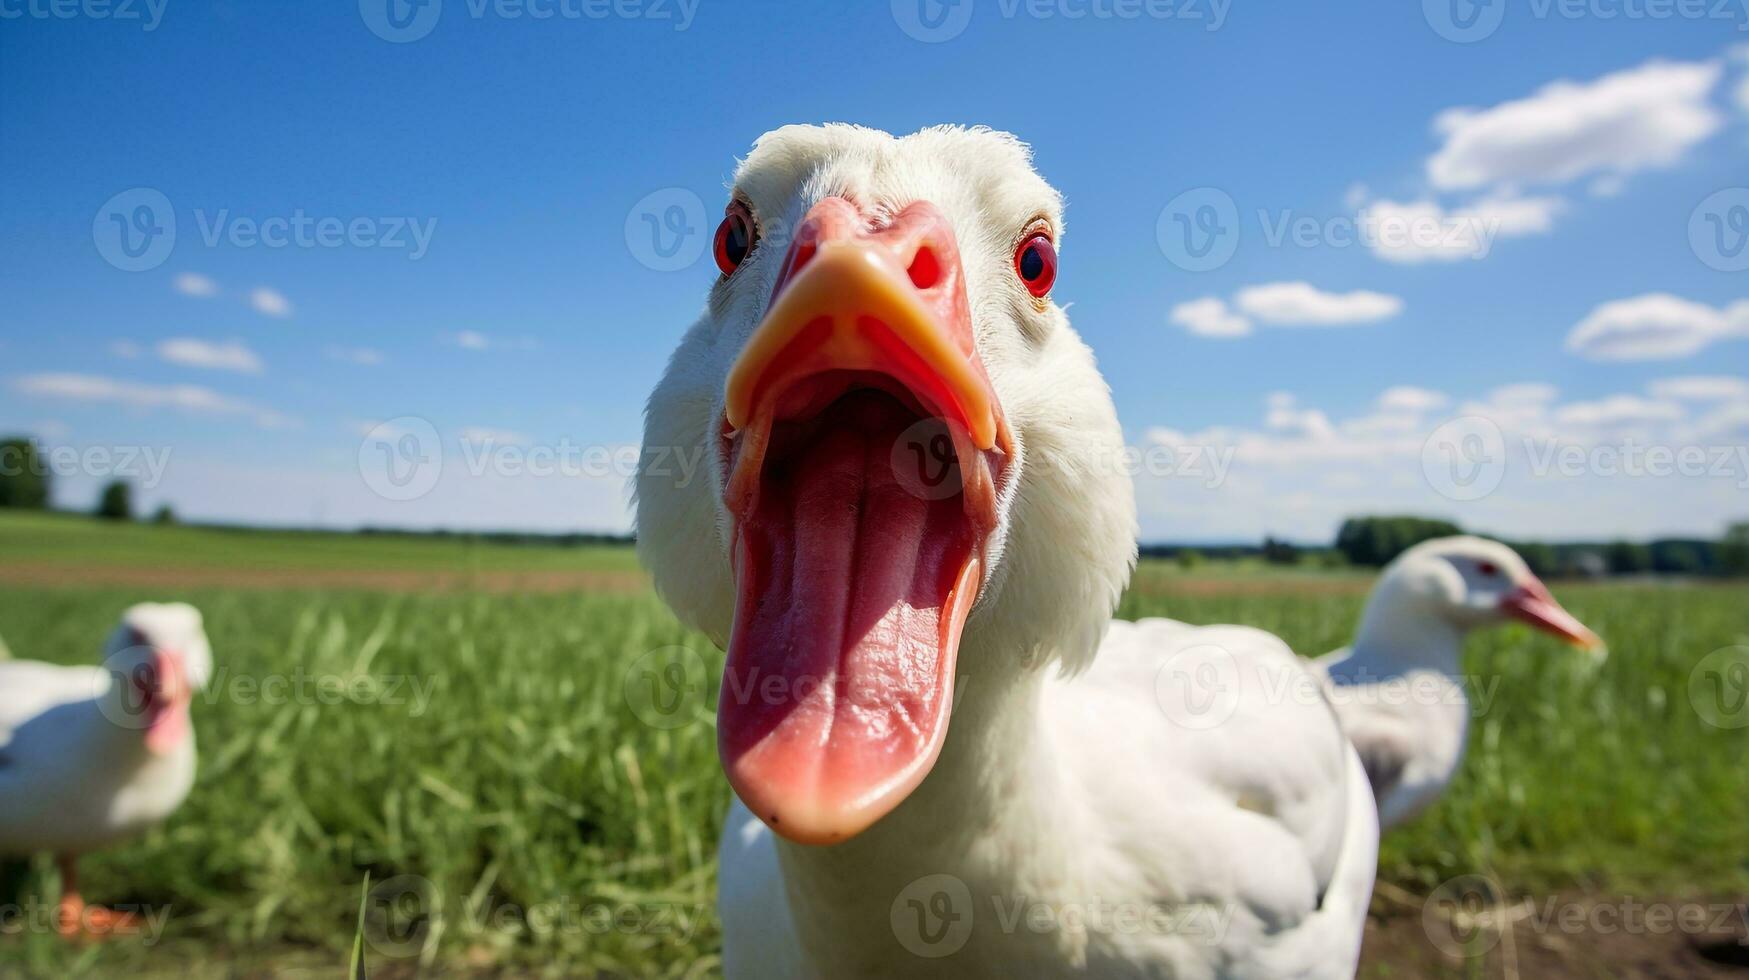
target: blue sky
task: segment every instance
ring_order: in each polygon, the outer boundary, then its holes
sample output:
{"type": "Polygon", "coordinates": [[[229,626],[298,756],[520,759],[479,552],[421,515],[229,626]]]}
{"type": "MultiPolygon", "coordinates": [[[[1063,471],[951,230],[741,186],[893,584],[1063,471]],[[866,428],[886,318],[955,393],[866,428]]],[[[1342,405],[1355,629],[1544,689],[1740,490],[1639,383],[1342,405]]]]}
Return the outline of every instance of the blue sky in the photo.
{"type": "Polygon", "coordinates": [[[1446,514],[1480,530],[1561,538],[1712,532],[1749,511],[1749,314],[1749,256],[1737,241],[1749,211],[1749,17],[1739,4],[1659,7],[1613,0],[1458,8],[1482,18],[1467,41],[1440,3],[1367,5],[976,0],[823,4],[440,0],[396,34],[379,0],[352,3],[0,0],[0,297],[0,428],[112,457],[69,464],[57,495],[64,506],[86,506],[126,449],[169,452],[161,472],[136,476],[144,502],[171,501],[189,519],[301,524],[624,529],[628,520],[616,451],[639,441],[641,404],[716,273],[707,254],[671,272],[638,241],[641,215],[696,198],[711,230],[737,153],[785,122],[852,121],[900,133],[938,122],[979,123],[1019,133],[1070,205],[1057,297],[1101,359],[1132,445],[1172,447],[1170,474],[1155,460],[1138,476],[1145,538],[1326,537],[1344,513],[1384,509],[1446,514]],[[404,501],[365,478],[373,452],[402,445],[408,419],[425,420],[444,460],[429,491],[404,501]],[[1499,433],[1501,478],[1481,496],[1437,476],[1451,420],[1483,419],[1499,433]],[[597,450],[594,462],[551,476],[475,466],[482,448],[597,450]],[[1173,245],[1174,209],[1217,220],[1231,257],[1205,269],[1173,245]],[[130,260],[115,237],[141,206],[175,215],[174,247],[130,260]],[[252,229],[327,218],[335,241],[264,245],[252,229]],[[1425,249],[1369,247],[1344,230],[1398,226],[1431,234],[1425,249]],[[1699,449],[1686,468],[1634,470],[1634,448],[1699,449]]]}

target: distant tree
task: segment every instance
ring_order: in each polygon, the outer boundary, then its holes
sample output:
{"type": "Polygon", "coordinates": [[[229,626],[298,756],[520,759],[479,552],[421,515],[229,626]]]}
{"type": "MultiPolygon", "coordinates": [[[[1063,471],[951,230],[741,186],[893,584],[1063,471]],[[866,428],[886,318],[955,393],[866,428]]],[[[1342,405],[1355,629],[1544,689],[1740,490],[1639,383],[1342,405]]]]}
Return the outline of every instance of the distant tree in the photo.
{"type": "Polygon", "coordinates": [[[155,511],[152,518],[153,523],[161,525],[172,525],[177,523],[176,515],[171,505],[166,503],[159,506],[155,511]]]}
{"type": "Polygon", "coordinates": [[[1377,567],[1387,564],[1403,552],[1424,540],[1460,534],[1461,530],[1454,524],[1448,521],[1407,516],[1367,517],[1348,518],[1341,527],[1334,546],[1353,565],[1377,567]]]}
{"type": "Polygon", "coordinates": [[[1727,575],[1738,576],[1749,576],[1749,522],[1742,522],[1731,525],[1727,530],[1725,536],[1719,547],[1719,557],[1721,570],[1727,575]]]}
{"type": "Polygon", "coordinates": [[[1290,543],[1270,537],[1266,537],[1263,544],[1263,557],[1267,563],[1281,565],[1296,565],[1299,561],[1299,549],[1290,543]]]}
{"type": "Polygon", "coordinates": [[[34,441],[24,436],[0,440],[0,508],[42,510],[48,508],[51,486],[50,474],[34,441]]]}
{"type": "Polygon", "coordinates": [[[1545,577],[1554,573],[1559,567],[1558,559],[1554,548],[1546,543],[1536,542],[1525,542],[1512,545],[1532,572],[1540,577],[1545,577]]]}
{"type": "Polygon", "coordinates": [[[96,516],[105,519],[119,521],[130,521],[133,515],[131,487],[125,480],[113,480],[103,488],[96,511],[96,516]]]}
{"type": "Polygon", "coordinates": [[[1175,559],[1179,567],[1184,570],[1190,570],[1200,567],[1205,560],[1201,552],[1194,549],[1183,549],[1176,554],[1175,559]]]}
{"type": "Polygon", "coordinates": [[[1652,569],[1652,553],[1646,545],[1634,543],[1623,540],[1614,542],[1607,547],[1606,558],[1610,573],[1618,575],[1644,574],[1652,569]]]}
{"type": "Polygon", "coordinates": [[[1704,573],[1708,567],[1707,554],[1701,543],[1681,540],[1662,540],[1651,543],[1654,570],[1661,573],[1691,575],[1704,573]]]}

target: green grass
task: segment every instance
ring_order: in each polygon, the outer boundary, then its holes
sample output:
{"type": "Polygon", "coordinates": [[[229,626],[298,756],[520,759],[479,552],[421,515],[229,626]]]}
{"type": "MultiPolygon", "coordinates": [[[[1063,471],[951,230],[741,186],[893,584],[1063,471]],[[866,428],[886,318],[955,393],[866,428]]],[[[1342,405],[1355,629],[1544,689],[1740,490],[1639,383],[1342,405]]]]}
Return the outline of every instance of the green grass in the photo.
{"type": "MultiPolygon", "coordinates": [[[[708,690],[689,691],[674,715],[634,711],[640,681],[678,646],[694,650],[712,673],[722,660],[706,640],[681,628],[653,595],[444,595],[197,588],[176,593],[98,585],[0,591],[0,630],[19,657],[88,663],[117,614],[131,601],[182,597],[204,609],[220,673],[195,708],[201,751],[200,779],[188,802],[163,829],[88,860],[85,885],[94,901],[143,903],[173,913],[159,947],[124,941],[81,950],[45,934],[0,935],[0,975],[233,976],[268,971],[329,977],[345,969],[356,932],[361,879],[370,874],[365,953],[372,976],[404,976],[421,964],[546,971],[556,975],[705,976],[717,971],[713,847],[728,792],[716,763],[708,690]],[[271,702],[248,684],[301,676],[356,684],[346,696],[307,685],[271,702]]],[[[1384,842],[1381,876],[1419,894],[1458,874],[1492,873],[1511,891],[1538,894],[1584,887],[1677,895],[1749,893],[1749,730],[1710,729],[1688,704],[1689,673],[1707,652],[1749,640],[1743,588],[1723,585],[1679,588],[1588,586],[1558,590],[1571,609],[1611,641],[1612,658],[1593,670],[1569,650],[1516,627],[1474,637],[1467,661],[1484,686],[1499,678],[1489,710],[1475,722],[1467,768],[1440,806],[1384,842]]],[[[1314,590],[1299,594],[1271,591],[1183,596],[1142,589],[1125,600],[1123,615],[1167,615],[1194,622],[1243,622],[1279,633],[1302,652],[1317,653],[1348,642],[1363,596],[1314,590]]],[[[170,539],[220,561],[235,533],[124,527],[116,562],[170,539]]],[[[371,565],[455,542],[335,540],[336,560],[371,565]]],[[[247,539],[250,560],[312,561],[310,540],[247,539]]],[[[491,561],[578,555],[566,549],[504,548],[491,561]]],[[[24,535],[16,526],[0,525],[0,555],[24,535]]],[[[107,553],[99,529],[84,554],[92,561],[107,553]]]]}
{"type": "Polygon", "coordinates": [[[0,562],[75,567],[95,564],[130,567],[417,571],[507,571],[530,572],[558,570],[636,571],[639,565],[630,547],[606,545],[551,546],[505,544],[462,536],[426,537],[263,530],[105,523],[77,515],[0,512],[0,562]]]}

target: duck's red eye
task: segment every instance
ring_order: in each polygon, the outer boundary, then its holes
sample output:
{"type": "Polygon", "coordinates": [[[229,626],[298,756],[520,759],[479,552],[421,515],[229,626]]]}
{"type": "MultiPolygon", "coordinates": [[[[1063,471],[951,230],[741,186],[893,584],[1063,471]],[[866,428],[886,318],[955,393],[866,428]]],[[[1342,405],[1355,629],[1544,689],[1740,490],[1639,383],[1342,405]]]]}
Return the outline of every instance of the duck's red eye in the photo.
{"type": "Polygon", "coordinates": [[[715,235],[714,254],[717,265],[725,276],[732,274],[745,259],[756,243],[756,234],[751,216],[744,205],[736,201],[730,205],[715,235]]]}
{"type": "Polygon", "coordinates": [[[1051,239],[1045,233],[1037,233],[1024,240],[1015,254],[1015,264],[1018,275],[1034,297],[1043,297],[1051,289],[1057,274],[1057,254],[1051,239]]]}
{"type": "Polygon", "coordinates": [[[1477,567],[1480,574],[1489,577],[1495,576],[1499,571],[1498,567],[1492,562],[1483,561],[1479,563],[1477,567]]]}

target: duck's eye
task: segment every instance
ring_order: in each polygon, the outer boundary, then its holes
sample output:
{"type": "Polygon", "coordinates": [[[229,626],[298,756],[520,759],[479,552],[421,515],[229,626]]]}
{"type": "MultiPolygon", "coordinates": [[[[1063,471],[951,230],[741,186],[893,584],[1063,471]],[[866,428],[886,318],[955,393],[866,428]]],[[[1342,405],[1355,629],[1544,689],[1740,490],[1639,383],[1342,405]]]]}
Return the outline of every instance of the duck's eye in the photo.
{"type": "Polygon", "coordinates": [[[1051,288],[1056,277],[1057,267],[1057,254],[1050,237],[1042,232],[1031,235],[1022,242],[1015,255],[1015,265],[1017,273],[1032,295],[1036,297],[1043,297],[1051,288]]]}
{"type": "Polygon", "coordinates": [[[715,234],[714,247],[715,260],[724,277],[732,274],[751,252],[758,239],[751,216],[746,207],[738,201],[729,206],[715,234]]]}
{"type": "Polygon", "coordinates": [[[1498,566],[1491,562],[1483,561],[1478,564],[1477,568],[1479,573],[1485,577],[1492,577],[1498,574],[1499,570],[1498,566]]]}

